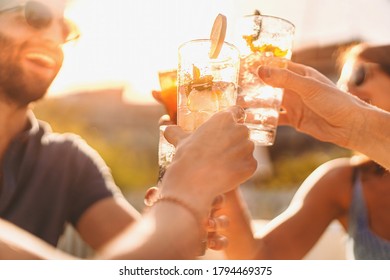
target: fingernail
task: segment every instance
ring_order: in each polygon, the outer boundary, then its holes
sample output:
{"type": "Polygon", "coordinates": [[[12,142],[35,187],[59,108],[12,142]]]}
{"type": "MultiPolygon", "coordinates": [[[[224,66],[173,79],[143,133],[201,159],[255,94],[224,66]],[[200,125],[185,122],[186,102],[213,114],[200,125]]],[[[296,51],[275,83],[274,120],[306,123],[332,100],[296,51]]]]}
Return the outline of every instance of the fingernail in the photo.
{"type": "Polygon", "coordinates": [[[270,69],[269,67],[263,66],[259,66],[258,71],[258,76],[261,78],[269,78],[271,76],[270,69]]]}

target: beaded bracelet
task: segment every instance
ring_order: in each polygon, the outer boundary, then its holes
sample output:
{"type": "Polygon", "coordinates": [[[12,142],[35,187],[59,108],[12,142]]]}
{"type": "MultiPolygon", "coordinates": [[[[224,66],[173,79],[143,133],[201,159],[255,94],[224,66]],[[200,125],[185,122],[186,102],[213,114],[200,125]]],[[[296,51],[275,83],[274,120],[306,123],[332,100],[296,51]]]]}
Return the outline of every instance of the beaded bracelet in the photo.
{"type": "Polygon", "coordinates": [[[191,214],[199,225],[203,225],[203,220],[196,210],[188,204],[174,196],[162,196],[159,192],[158,187],[150,187],[146,192],[144,199],[144,203],[145,205],[150,207],[161,201],[168,201],[176,204],[181,206],[191,213],[191,214]]]}
{"type": "Polygon", "coordinates": [[[189,212],[190,212],[192,216],[193,216],[197,223],[199,225],[203,227],[203,220],[196,210],[188,204],[181,200],[175,197],[171,196],[161,196],[154,202],[154,206],[157,203],[165,201],[174,203],[175,204],[179,205],[184,208],[189,212]]]}

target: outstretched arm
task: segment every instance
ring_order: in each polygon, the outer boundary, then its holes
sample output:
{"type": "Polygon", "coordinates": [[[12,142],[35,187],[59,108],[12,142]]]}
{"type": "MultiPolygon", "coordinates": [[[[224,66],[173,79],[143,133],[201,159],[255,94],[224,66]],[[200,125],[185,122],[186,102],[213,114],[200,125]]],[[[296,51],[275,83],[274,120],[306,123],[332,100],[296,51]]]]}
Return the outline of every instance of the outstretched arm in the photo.
{"type": "MultiPolygon", "coordinates": [[[[253,144],[249,139],[249,132],[245,125],[237,123],[240,113],[233,108],[216,114],[189,136],[176,126],[169,128],[165,132],[167,138],[177,145],[175,157],[166,172],[162,181],[160,191],[161,198],[142,218],[127,227],[113,240],[98,250],[96,258],[108,259],[182,259],[193,258],[198,254],[201,241],[200,231],[204,229],[206,220],[213,201],[215,197],[232,189],[249,178],[256,169],[256,161],[253,157],[253,144]]],[[[37,258],[47,259],[60,258],[69,258],[69,256],[62,254],[49,245],[18,228],[0,219],[0,258],[7,259],[13,259],[20,258],[24,259],[37,258]]]]}
{"type": "Polygon", "coordinates": [[[216,196],[233,189],[251,176],[256,168],[256,161],[253,157],[254,144],[249,140],[248,128],[244,125],[236,123],[235,113],[225,111],[216,114],[189,136],[178,126],[168,127],[165,132],[166,139],[177,146],[174,159],[167,169],[160,187],[161,196],[174,197],[182,201],[196,211],[203,220],[200,225],[190,212],[179,205],[166,201],[153,206],[145,218],[133,231],[145,237],[137,242],[133,242],[137,235],[129,229],[128,234],[123,234],[128,238],[120,238],[104,251],[104,255],[110,258],[129,258],[129,252],[135,252],[126,248],[135,244],[135,251],[140,254],[142,258],[190,258],[195,257],[199,246],[199,230],[205,229],[205,223],[210,211],[212,202],[216,196]],[[153,230],[148,230],[148,226],[152,225],[153,230]]]}
{"type": "Polygon", "coordinates": [[[297,192],[288,208],[280,215],[261,228],[259,232],[252,234],[250,220],[245,203],[240,197],[238,193],[228,193],[224,210],[230,221],[229,226],[225,234],[229,241],[228,246],[225,251],[228,259],[302,259],[316,243],[330,223],[344,214],[343,207],[343,198],[350,183],[351,172],[347,166],[349,159],[341,159],[326,163],[313,172],[305,181],[297,192]]]}
{"type": "Polygon", "coordinates": [[[71,259],[75,257],[73,257],[62,252],[53,247],[35,236],[7,221],[0,219],[0,259],[9,259],[7,260],[16,259],[71,259]]]}
{"type": "Polygon", "coordinates": [[[252,218],[241,192],[239,188],[229,192],[224,195],[225,200],[222,208],[216,212],[219,215],[224,215],[228,218],[229,224],[225,230],[222,230],[222,234],[227,238],[228,244],[225,248],[225,253],[228,259],[254,259],[257,257],[257,253],[260,249],[261,245],[255,240],[254,233],[252,226],[252,218]]]}

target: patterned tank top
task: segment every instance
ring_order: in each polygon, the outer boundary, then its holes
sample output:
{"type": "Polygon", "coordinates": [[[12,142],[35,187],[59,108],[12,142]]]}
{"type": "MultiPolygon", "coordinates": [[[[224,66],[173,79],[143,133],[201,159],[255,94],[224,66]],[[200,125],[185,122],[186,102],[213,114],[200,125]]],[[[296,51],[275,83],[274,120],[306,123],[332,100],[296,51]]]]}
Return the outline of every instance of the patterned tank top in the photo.
{"type": "Polygon", "coordinates": [[[382,238],[374,233],[369,226],[368,216],[365,199],[364,199],[361,180],[359,171],[355,168],[355,173],[353,185],[353,194],[350,209],[348,233],[351,243],[352,241],[353,254],[355,259],[368,260],[379,260],[381,259],[390,260],[390,241],[382,238]]]}

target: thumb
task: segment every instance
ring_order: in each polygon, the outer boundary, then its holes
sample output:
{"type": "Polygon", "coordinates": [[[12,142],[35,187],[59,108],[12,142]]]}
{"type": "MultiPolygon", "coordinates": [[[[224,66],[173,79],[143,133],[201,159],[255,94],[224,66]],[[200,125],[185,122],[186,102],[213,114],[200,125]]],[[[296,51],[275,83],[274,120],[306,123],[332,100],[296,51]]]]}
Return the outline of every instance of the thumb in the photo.
{"type": "Polygon", "coordinates": [[[233,117],[235,121],[235,122],[240,123],[244,123],[246,116],[245,110],[242,107],[238,105],[234,105],[226,109],[225,111],[231,112],[233,117]]]}
{"type": "Polygon", "coordinates": [[[182,130],[182,128],[176,125],[171,125],[167,126],[164,132],[164,136],[168,142],[169,142],[175,146],[182,140],[189,136],[189,133],[186,132],[182,130]]]}
{"type": "MultiPolygon", "coordinates": [[[[351,95],[341,91],[331,84],[322,82],[309,76],[302,76],[287,69],[267,67],[259,67],[258,73],[259,77],[266,83],[272,86],[282,88],[288,89],[292,91],[301,98],[300,104],[319,115],[323,116],[327,119],[334,116],[338,109],[338,104],[350,104],[351,102],[350,97],[351,95]]],[[[291,108],[297,109],[290,105],[286,112],[291,113],[291,108]]]]}

